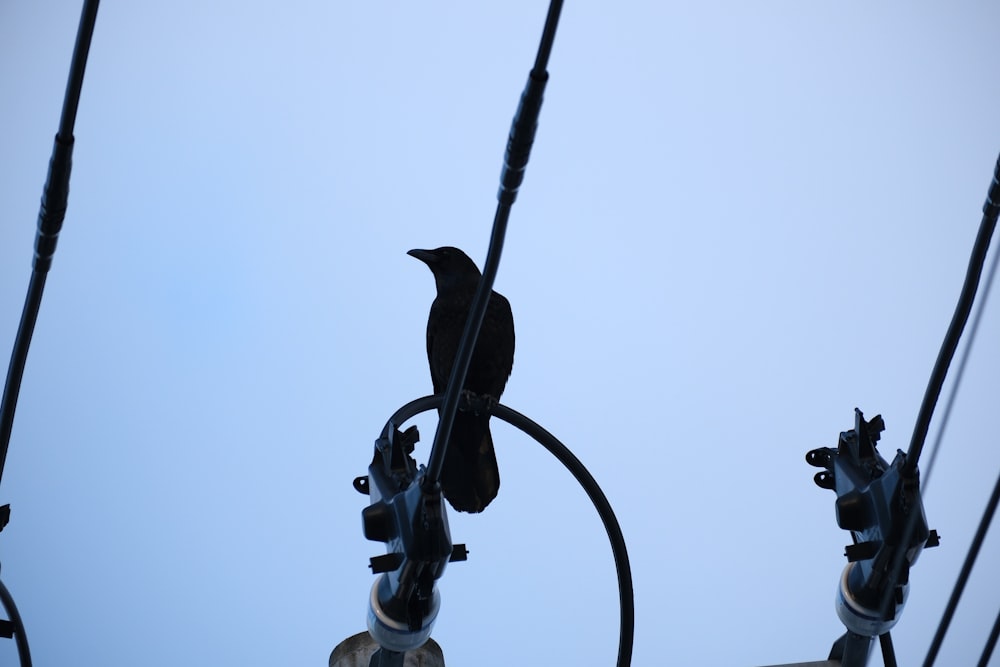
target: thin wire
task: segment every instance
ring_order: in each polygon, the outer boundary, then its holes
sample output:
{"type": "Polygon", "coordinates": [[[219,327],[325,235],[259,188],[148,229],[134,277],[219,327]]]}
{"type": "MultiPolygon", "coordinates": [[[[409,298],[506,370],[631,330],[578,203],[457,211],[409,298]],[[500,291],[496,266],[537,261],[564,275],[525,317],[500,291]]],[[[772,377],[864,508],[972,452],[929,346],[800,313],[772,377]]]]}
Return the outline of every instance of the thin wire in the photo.
{"type": "MultiPolygon", "coordinates": [[[[85,69],[100,0],[85,0],[81,12],[58,131],[56,135],[39,214],[32,271],[0,403],[0,480],[4,470],[22,378],[44,290],[45,281],[65,214],[68,192],[74,129],[85,69]]],[[[13,599],[5,585],[0,581],[0,602],[6,610],[14,629],[14,637],[21,667],[31,667],[30,651],[23,623],[13,599]]]]}
{"type": "Polygon", "coordinates": [[[987,667],[993,651],[1000,636],[1000,610],[998,613],[977,667],[987,667]]]}
{"type": "Polygon", "coordinates": [[[994,249],[993,256],[989,267],[987,276],[970,325],[965,346],[951,386],[946,404],[941,417],[941,422],[931,447],[929,460],[926,466],[921,470],[922,491],[926,494],[930,479],[950,417],[955,400],[964,375],[965,370],[992,287],[995,281],[998,266],[1000,266],[1000,250],[994,249]]]}
{"type": "Polygon", "coordinates": [[[934,663],[954,614],[990,525],[995,514],[1000,497],[1000,475],[998,475],[992,494],[980,522],[941,620],[927,653],[924,663],[924,667],[930,667],[934,663]]]}
{"type": "Polygon", "coordinates": [[[452,425],[456,414],[462,387],[471,362],[472,354],[487,307],[498,267],[511,206],[501,204],[497,210],[483,274],[473,301],[453,365],[427,466],[427,471],[424,482],[428,487],[436,485],[439,481],[452,425]]]}
{"type": "Polygon", "coordinates": [[[897,663],[891,636],[889,632],[886,632],[879,636],[880,645],[882,653],[884,667],[897,667],[897,663]]]}
{"type": "Polygon", "coordinates": [[[1000,158],[998,158],[986,203],[983,208],[983,216],[970,258],[965,279],[954,314],[941,347],[925,392],[911,439],[903,472],[913,473],[916,469],[927,434],[935,406],[940,394],[946,375],[972,308],[992,236],[1000,209],[1000,158]]]}
{"type": "Polygon", "coordinates": [[[66,208],[73,141],[73,132],[91,40],[96,21],[99,0],[85,0],[81,14],[59,126],[55,140],[39,216],[32,273],[0,403],[0,480],[4,470],[22,378],[45,285],[45,276],[49,269],[66,208]]]}
{"type": "Polygon", "coordinates": [[[14,632],[14,637],[21,667],[31,667],[32,664],[29,647],[23,623],[21,617],[12,597],[5,585],[0,581],[0,603],[5,609],[13,626],[14,632]]]}
{"type": "Polygon", "coordinates": [[[550,56],[563,3],[562,0],[551,0],[540,45],[537,54],[535,63],[532,71],[540,75],[547,70],[548,63],[550,56]]]}
{"type": "Polygon", "coordinates": [[[551,52],[562,4],[562,0],[551,0],[535,63],[515,114],[507,144],[496,211],[484,269],[466,321],[451,370],[423,484],[429,490],[438,486],[450,435],[461,393],[489,301],[501,256],[508,219],[527,165],[541,107],[542,94],[549,75],[544,69],[551,52]]]}
{"type": "Polygon", "coordinates": [[[31,276],[19,326],[16,335],[0,407],[0,480],[2,477],[11,436],[18,397],[31,340],[39,311],[47,273],[33,271],[31,276]]]}
{"type": "Polygon", "coordinates": [[[71,67],[64,98],[64,103],[60,120],[59,134],[66,138],[72,137],[74,129],[87,61],[100,0],[85,0],[82,11],[72,58],[71,67]]]}
{"type": "MultiPolygon", "coordinates": [[[[926,389],[905,461],[900,471],[904,483],[909,480],[919,484],[917,463],[927,434],[930,420],[948,369],[973,303],[992,235],[1000,212],[1000,157],[998,157],[983,208],[983,214],[969,263],[961,294],[926,389]]],[[[904,561],[919,519],[923,514],[919,500],[919,486],[915,486],[917,504],[910,506],[898,544],[891,561],[878,610],[880,617],[887,618],[904,565],[904,561]]]]}

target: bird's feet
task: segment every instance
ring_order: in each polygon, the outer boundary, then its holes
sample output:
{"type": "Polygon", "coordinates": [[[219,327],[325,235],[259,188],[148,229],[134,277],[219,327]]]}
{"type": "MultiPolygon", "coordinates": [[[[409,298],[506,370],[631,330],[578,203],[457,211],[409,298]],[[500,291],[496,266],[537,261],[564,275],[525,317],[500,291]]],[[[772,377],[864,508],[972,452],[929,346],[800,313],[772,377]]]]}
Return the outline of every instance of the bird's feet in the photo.
{"type": "Polygon", "coordinates": [[[461,394],[461,398],[458,409],[478,415],[484,414],[490,415],[493,409],[498,403],[497,399],[488,394],[477,394],[469,390],[463,390],[461,394]]]}

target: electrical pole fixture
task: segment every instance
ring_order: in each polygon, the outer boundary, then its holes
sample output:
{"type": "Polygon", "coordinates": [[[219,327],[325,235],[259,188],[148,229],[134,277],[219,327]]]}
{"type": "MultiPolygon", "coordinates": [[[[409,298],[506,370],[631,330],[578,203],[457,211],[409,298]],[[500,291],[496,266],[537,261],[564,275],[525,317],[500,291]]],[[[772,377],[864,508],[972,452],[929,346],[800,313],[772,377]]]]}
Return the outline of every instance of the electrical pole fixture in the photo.
{"type": "Polygon", "coordinates": [[[873,638],[886,636],[883,646],[888,642],[887,634],[896,623],[905,604],[909,588],[909,571],[924,548],[938,546],[937,532],[928,528],[919,487],[919,473],[915,466],[907,466],[907,455],[899,450],[890,464],[877,451],[876,444],[885,426],[881,415],[866,422],[861,411],[855,409],[855,429],[840,433],[837,448],[819,448],[806,453],[807,463],[825,469],[814,476],[817,486],[837,492],[835,507],[838,526],[851,532],[853,544],[846,546],[845,554],[849,562],[841,575],[836,601],[836,612],[848,631],[835,645],[830,657],[839,660],[844,667],[862,667],[866,665],[873,638]],[[893,563],[902,560],[898,574],[892,576],[893,563]],[[905,530],[909,521],[913,524],[912,532],[905,530]],[[908,531],[911,538],[903,540],[908,531]]]}
{"type": "MultiPolygon", "coordinates": [[[[375,453],[367,475],[354,479],[354,488],[372,499],[362,514],[363,530],[366,538],[387,543],[387,554],[371,558],[371,568],[379,577],[371,591],[368,619],[369,633],[381,647],[372,655],[367,667],[402,667],[404,654],[427,640],[440,605],[440,598],[434,583],[442,574],[448,562],[466,560],[468,552],[463,544],[451,545],[445,505],[440,494],[424,488],[428,466],[418,466],[410,455],[419,439],[415,426],[400,432],[396,426],[425,411],[440,409],[444,399],[441,394],[416,399],[398,409],[389,419],[375,444],[375,453]]],[[[607,531],[615,563],[619,587],[620,615],[618,667],[630,666],[634,635],[634,599],[630,564],[623,534],[609,502],[595,479],[565,445],[534,421],[502,404],[477,400],[468,393],[462,393],[459,408],[488,410],[492,416],[510,424],[535,440],[557,458],[578,482],[591,500],[607,531]]],[[[430,667],[443,658],[437,645],[429,641],[417,654],[430,667]]],[[[337,646],[333,654],[342,656],[357,653],[351,638],[337,646]]]]}
{"type": "Polygon", "coordinates": [[[440,597],[435,581],[442,576],[448,561],[467,559],[465,545],[452,545],[444,499],[439,487],[434,493],[423,489],[421,483],[426,473],[424,465],[419,468],[410,455],[419,439],[417,428],[412,426],[402,433],[392,424],[376,442],[373,460],[368,469],[368,476],[355,478],[355,488],[370,496],[370,505],[362,511],[363,533],[367,539],[387,543],[386,554],[371,558],[370,565],[373,573],[380,575],[372,587],[367,622],[369,632],[382,648],[372,659],[372,666],[394,664],[387,661],[394,652],[400,654],[421,647],[429,637],[440,606],[440,597]]]}
{"type": "Polygon", "coordinates": [[[422,646],[429,637],[440,606],[440,596],[435,583],[451,560],[466,560],[467,552],[464,545],[452,545],[440,480],[448,441],[463,392],[465,381],[499,265],[509,214],[523,180],[537,128],[544,90],[549,77],[547,70],[563,0],[551,0],[536,57],[511,125],[505,153],[498,199],[486,260],[453,360],[446,391],[440,398],[438,426],[427,464],[419,468],[410,456],[419,436],[414,426],[401,433],[396,427],[404,421],[393,417],[375,444],[375,452],[368,476],[355,479],[355,488],[370,495],[370,504],[362,513],[364,536],[387,544],[387,553],[371,559],[372,572],[380,575],[373,586],[369,600],[368,631],[381,647],[371,658],[370,667],[401,667],[404,653],[422,646]]]}

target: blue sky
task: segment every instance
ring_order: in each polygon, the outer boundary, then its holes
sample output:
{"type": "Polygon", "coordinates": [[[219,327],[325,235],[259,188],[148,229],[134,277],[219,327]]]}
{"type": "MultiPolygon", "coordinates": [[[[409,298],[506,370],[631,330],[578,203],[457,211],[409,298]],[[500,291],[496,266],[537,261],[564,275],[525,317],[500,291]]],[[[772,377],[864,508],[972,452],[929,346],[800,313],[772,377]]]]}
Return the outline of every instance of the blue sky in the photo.
{"type": "MultiPolygon", "coordinates": [[[[364,628],[369,558],[381,549],[360,535],[361,497],[351,488],[385,419],[401,404],[431,391],[423,341],[433,279],[405,250],[450,244],[484,262],[507,129],[540,36],[545,3],[116,3],[101,6],[79,113],[70,207],[39,318],[0,494],[14,514],[0,538],[3,578],[21,607],[37,664],[324,664],[334,644],[364,628]]],[[[832,494],[816,488],[803,455],[853,426],[853,408],[885,416],[884,456],[907,445],[928,375],[956,301],[1000,143],[995,38],[1000,9],[988,3],[739,3],[718,1],[693,6],[658,3],[567,3],[554,49],[539,136],[511,222],[496,288],[512,301],[517,328],[516,364],[503,401],[554,432],[589,467],[614,505],[630,548],[636,593],[635,664],[759,665],[822,659],[842,629],[832,606],[848,535],[836,528],[832,494]]],[[[565,471],[528,437],[499,422],[493,427],[501,471],[501,495],[482,516],[451,516],[453,538],[469,545],[470,561],[448,567],[435,636],[450,664],[614,664],[618,611],[612,556],[596,514],[565,471]]],[[[65,85],[80,4],[21,0],[0,4],[0,349],[10,349],[27,284],[38,202],[65,85]]],[[[943,547],[925,552],[913,572],[911,598],[893,635],[901,665],[916,663],[926,651],[1000,465],[995,433],[1000,307],[987,310],[925,503],[943,547]]],[[[974,663],[997,611],[999,543],[990,535],[938,664],[974,663]]],[[[425,461],[434,422],[425,415],[418,457],[425,461]]],[[[0,663],[13,660],[13,645],[2,642],[0,663]]]]}

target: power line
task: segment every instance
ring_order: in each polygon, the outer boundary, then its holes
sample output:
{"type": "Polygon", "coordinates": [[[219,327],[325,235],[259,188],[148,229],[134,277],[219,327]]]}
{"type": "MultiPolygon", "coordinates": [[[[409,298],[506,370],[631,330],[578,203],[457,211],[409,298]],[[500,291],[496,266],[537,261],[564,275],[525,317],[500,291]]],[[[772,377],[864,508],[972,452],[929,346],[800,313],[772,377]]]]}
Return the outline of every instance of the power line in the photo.
{"type": "Polygon", "coordinates": [[[930,667],[936,658],[961,596],[967,583],[979,552],[1000,501],[1000,475],[998,475],[992,494],[980,522],[943,615],[927,653],[924,663],[924,667],[930,667]]]}
{"type": "Polygon", "coordinates": [[[508,219],[522,181],[534,139],[548,76],[546,69],[554,40],[563,0],[551,0],[534,66],[531,70],[512,122],[505,153],[498,199],[486,260],[476,294],[469,308],[469,314],[458,346],[441,409],[441,413],[428,462],[424,485],[429,489],[438,484],[459,399],[499,265],[508,219]]]}
{"type": "MultiPolygon", "coordinates": [[[[930,421],[951,362],[972,308],[992,236],[1000,213],[1000,157],[998,157],[983,208],[983,214],[968,266],[960,297],[931,374],[901,471],[901,476],[915,484],[919,491],[918,461],[926,439],[930,421]]],[[[896,550],[887,572],[888,578],[879,607],[880,616],[884,619],[891,608],[894,592],[902,574],[908,549],[902,548],[896,550]]],[[[899,544],[909,545],[923,513],[911,507],[906,516],[899,544]]]]}
{"type": "Polygon", "coordinates": [[[948,424],[958,391],[963,379],[965,369],[970,356],[982,317],[984,312],[1000,261],[1000,250],[995,249],[980,299],[977,304],[967,337],[967,341],[952,383],[935,439],[930,449],[930,458],[921,475],[923,491],[926,493],[932,471],[939,452],[942,440],[948,424]]]}
{"type": "Polygon", "coordinates": [[[21,318],[16,336],[0,406],[0,480],[2,475],[8,449],[19,392],[28,353],[43,294],[46,276],[50,268],[67,207],[74,137],[73,133],[91,39],[96,21],[99,0],[85,0],[80,21],[58,130],[55,139],[39,213],[32,273],[21,318]]]}
{"type": "Polygon", "coordinates": [[[999,610],[985,647],[977,667],[988,667],[989,661],[998,639],[1000,636],[1000,612],[999,610]]]}

